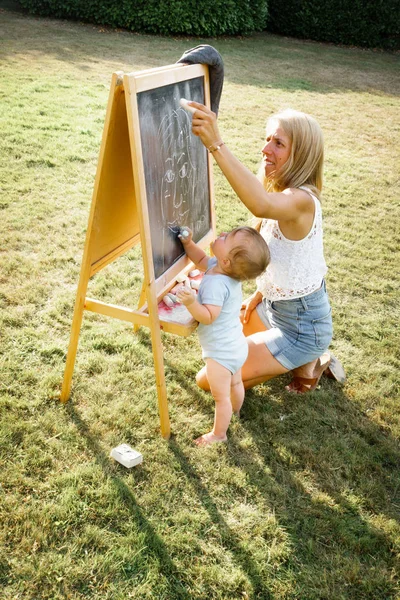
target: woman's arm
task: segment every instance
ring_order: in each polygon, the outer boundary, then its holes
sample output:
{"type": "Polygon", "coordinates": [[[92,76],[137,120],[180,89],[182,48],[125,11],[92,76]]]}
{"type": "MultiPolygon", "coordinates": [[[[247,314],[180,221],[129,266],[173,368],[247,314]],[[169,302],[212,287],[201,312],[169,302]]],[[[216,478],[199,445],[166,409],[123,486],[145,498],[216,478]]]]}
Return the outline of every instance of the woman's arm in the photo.
{"type": "Polygon", "coordinates": [[[307,213],[314,211],[314,204],[311,198],[305,191],[296,189],[288,189],[281,192],[267,192],[254,174],[237,159],[230,151],[225,144],[221,145],[218,150],[214,150],[222,140],[219,131],[215,114],[203,105],[195,102],[189,104],[197,109],[192,118],[192,129],[194,134],[198,136],[206,147],[211,149],[215,159],[234,191],[245,205],[256,217],[274,219],[280,221],[295,221],[307,213]]]}
{"type": "Polygon", "coordinates": [[[243,312],[242,315],[242,321],[244,325],[249,321],[252,311],[256,309],[256,308],[262,301],[263,297],[261,291],[256,290],[252,295],[243,302],[241,308],[243,312]]]}

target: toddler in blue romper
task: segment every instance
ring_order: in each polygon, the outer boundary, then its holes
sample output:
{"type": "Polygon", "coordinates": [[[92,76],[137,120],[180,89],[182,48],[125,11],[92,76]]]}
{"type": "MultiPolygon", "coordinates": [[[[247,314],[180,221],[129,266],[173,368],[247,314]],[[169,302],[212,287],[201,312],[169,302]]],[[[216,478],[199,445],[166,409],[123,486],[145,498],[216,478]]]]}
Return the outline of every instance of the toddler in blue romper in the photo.
{"type": "Polygon", "coordinates": [[[199,303],[221,307],[221,311],[218,317],[209,325],[199,323],[198,330],[199,341],[202,347],[202,359],[212,358],[230,371],[233,376],[243,365],[248,355],[248,347],[239,315],[242,304],[242,287],[241,282],[227,275],[221,274],[209,274],[209,270],[217,265],[217,259],[213,257],[208,259],[208,268],[202,279],[199,289],[197,299],[199,303]]]}
{"type": "Polygon", "coordinates": [[[244,388],[240,369],[247,359],[248,347],[239,316],[242,305],[242,294],[241,281],[255,278],[267,268],[269,261],[269,252],[267,244],[259,233],[251,227],[239,227],[228,233],[222,233],[211,245],[214,257],[210,259],[202,249],[192,241],[192,232],[187,228],[188,236],[180,239],[188,256],[200,270],[206,271],[200,285],[197,297],[193,291],[183,286],[177,293],[179,299],[199,323],[198,331],[207,377],[216,406],[213,429],[195,440],[196,445],[206,446],[215,442],[227,440],[227,431],[233,412],[239,412],[244,400],[244,388]]]}

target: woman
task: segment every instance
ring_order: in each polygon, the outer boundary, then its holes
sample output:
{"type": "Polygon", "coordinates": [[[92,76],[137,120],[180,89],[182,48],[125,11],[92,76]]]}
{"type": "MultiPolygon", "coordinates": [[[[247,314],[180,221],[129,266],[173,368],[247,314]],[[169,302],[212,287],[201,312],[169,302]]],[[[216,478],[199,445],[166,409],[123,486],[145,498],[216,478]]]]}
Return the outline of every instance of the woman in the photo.
{"type": "MultiPolygon", "coordinates": [[[[257,280],[257,290],[243,305],[243,324],[249,347],[248,359],[241,370],[245,389],[292,370],[295,377],[287,389],[298,394],[314,390],[324,372],[343,382],[345,376],[340,363],[326,352],[332,337],[332,318],[324,279],[327,269],[323,254],[322,219],[319,197],[322,186],[323,152],[323,138],[321,129],[315,119],[301,112],[290,110],[272,116],[267,123],[266,142],[262,150],[263,159],[258,178],[234,157],[221,139],[215,114],[202,104],[191,102],[193,109],[192,130],[212,154],[233,189],[252,214],[262,220],[260,231],[270,248],[271,262],[265,273],[257,280]]],[[[204,368],[197,376],[199,387],[209,389],[204,368]]]]}

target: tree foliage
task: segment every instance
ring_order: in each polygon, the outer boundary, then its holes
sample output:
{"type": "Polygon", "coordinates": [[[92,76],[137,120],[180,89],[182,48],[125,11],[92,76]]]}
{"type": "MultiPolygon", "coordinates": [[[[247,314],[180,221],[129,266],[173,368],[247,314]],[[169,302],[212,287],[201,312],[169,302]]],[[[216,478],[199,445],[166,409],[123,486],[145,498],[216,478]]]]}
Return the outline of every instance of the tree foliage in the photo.
{"type": "Polygon", "coordinates": [[[394,50],[399,48],[400,36],[400,7],[399,0],[331,0],[323,2],[319,0],[276,0],[269,3],[269,11],[268,30],[283,35],[342,44],[373,48],[375,47],[394,50]]]}
{"type": "Polygon", "coordinates": [[[21,4],[34,14],[85,21],[115,27],[126,28],[133,31],[157,34],[181,34],[197,36],[238,35],[266,29],[267,5],[266,0],[89,0],[20,0],[21,4]]]}

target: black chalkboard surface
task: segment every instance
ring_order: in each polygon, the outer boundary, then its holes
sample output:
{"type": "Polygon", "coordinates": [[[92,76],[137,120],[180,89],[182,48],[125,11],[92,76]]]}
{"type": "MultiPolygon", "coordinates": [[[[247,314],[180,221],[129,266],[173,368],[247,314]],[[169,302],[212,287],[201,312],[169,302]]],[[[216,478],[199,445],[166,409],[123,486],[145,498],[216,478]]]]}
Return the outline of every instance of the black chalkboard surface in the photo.
{"type": "Polygon", "coordinates": [[[183,247],[177,236],[179,227],[186,225],[192,229],[194,242],[199,242],[211,229],[210,195],[207,152],[200,140],[191,133],[192,114],[183,109],[178,103],[181,98],[205,103],[204,76],[187,80],[140,92],[137,95],[144,174],[150,225],[154,270],[156,279],[168,270],[184,253],[183,247]]]}

